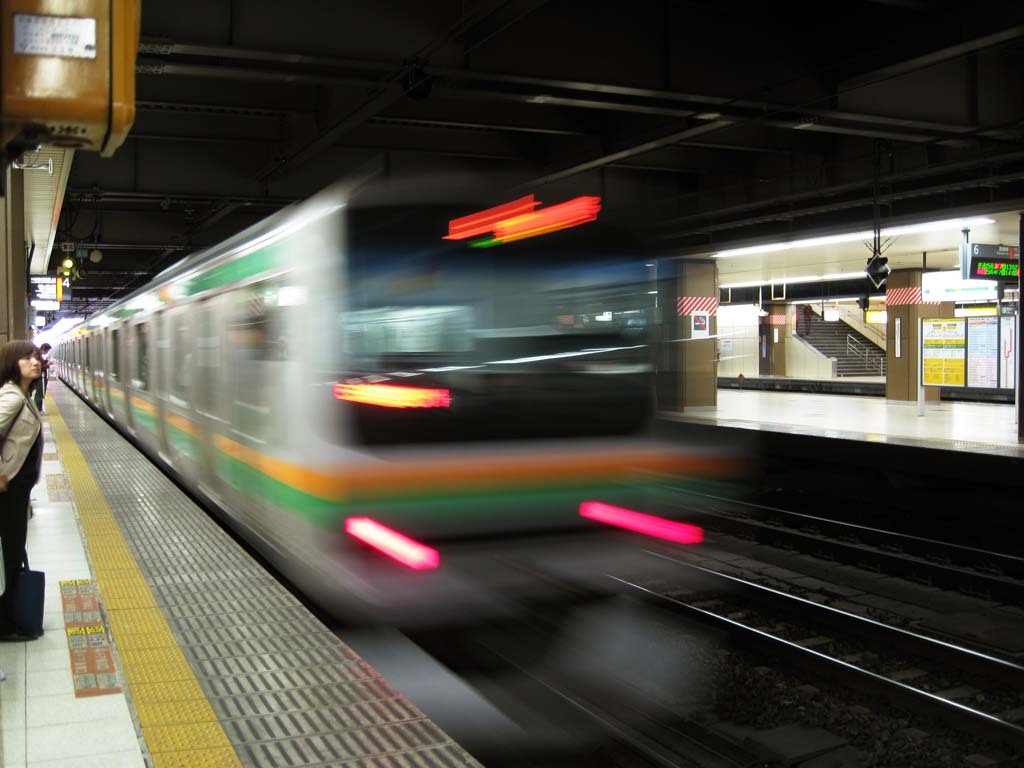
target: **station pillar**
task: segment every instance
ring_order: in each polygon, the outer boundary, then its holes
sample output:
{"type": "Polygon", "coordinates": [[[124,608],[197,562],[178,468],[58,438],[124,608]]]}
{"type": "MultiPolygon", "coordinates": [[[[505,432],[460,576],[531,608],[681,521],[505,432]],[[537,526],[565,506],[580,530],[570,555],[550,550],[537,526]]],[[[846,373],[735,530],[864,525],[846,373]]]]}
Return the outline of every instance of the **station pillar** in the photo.
{"type": "Polygon", "coordinates": [[[683,410],[689,407],[713,407],[717,405],[717,338],[718,270],[716,262],[708,259],[681,259],[674,262],[676,269],[676,336],[678,381],[677,386],[677,410],[683,410]]]}
{"type": "Polygon", "coordinates": [[[1,172],[5,174],[4,185],[4,195],[0,200],[0,296],[0,344],[15,339],[29,339],[29,332],[27,314],[27,261],[25,251],[25,228],[23,171],[6,167],[1,172]]]}
{"type": "Polygon", "coordinates": [[[783,304],[766,305],[767,315],[762,316],[759,331],[759,375],[786,376],[787,305],[783,304]]]}
{"type": "MultiPolygon", "coordinates": [[[[954,305],[950,302],[924,304],[922,296],[922,269],[911,269],[893,272],[888,276],[886,289],[887,328],[886,371],[886,396],[889,400],[916,401],[920,368],[919,352],[920,340],[920,320],[924,318],[953,317],[954,305]]],[[[939,387],[926,387],[925,399],[929,401],[939,401],[941,393],[939,387]]]]}

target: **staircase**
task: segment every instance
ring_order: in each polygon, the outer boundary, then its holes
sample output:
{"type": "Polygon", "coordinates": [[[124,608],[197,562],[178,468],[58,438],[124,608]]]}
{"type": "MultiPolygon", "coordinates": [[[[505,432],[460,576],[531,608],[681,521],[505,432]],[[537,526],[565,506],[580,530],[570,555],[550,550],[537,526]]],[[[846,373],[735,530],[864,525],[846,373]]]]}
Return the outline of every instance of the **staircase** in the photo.
{"type": "Polygon", "coordinates": [[[837,361],[837,373],[838,377],[853,376],[884,376],[886,372],[886,352],[842,321],[826,322],[816,313],[812,316],[809,334],[805,334],[805,322],[801,315],[798,325],[798,335],[827,357],[834,357],[837,361]]]}

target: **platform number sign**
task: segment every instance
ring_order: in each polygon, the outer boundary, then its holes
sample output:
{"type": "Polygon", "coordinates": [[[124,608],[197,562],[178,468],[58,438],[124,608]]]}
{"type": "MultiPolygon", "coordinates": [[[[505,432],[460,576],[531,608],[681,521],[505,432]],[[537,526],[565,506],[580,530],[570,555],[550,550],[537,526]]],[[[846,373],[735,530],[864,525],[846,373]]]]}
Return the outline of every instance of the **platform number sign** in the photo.
{"type": "Polygon", "coordinates": [[[1020,271],[1019,249],[1014,246],[977,244],[972,244],[970,264],[968,279],[996,280],[1002,282],[1014,282],[1019,279],[1020,271]]]}

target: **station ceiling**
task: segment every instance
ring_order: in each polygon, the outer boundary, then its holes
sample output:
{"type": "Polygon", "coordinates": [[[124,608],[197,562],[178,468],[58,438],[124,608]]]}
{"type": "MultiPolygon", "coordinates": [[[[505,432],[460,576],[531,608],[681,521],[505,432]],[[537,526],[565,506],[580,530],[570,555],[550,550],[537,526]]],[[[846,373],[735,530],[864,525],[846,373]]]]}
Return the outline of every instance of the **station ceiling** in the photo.
{"type": "MultiPolygon", "coordinates": [[[[144,284],[152,274],[341,178],[422,179],[453,172],[498,176],[549,204],[581,194],[602,195],[605,215],[636,225],[666,255],[707,254],[738,245],[870,227],[876,204],[883,222],[1013,212],[1024,202],[1024,5],[1018,2],[965,3],[927,0],[743,3],[661,0],[292,0],[144,0],[137,72],[137,118],[128,140],[111,160],[82,152],[75,154],[48,271],[55,272],[62,241],[103,254],[76,283],[68,313],[90,312],[144,284]]],[[[785,261],[739,259],[722,273],[764,274],[773,262],[785,270],[821,266],[785,261]]],[[[842,271],[867,257],[859,243],[829,261],[828,271],[842,271]]],[[[988,237],[1017,237],[1016,217],[1006,215],[988,237]]],[[[908,255],[937,245],[908,242],[908,255]]]]}

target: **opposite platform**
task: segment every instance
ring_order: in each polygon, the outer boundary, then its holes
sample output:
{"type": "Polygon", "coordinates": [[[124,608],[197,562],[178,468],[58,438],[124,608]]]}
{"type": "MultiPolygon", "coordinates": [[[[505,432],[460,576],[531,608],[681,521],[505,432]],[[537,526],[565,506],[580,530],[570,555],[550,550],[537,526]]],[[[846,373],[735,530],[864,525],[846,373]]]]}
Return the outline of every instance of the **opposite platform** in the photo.
{"type": "MultiPolygon", "coordinates": [[[[125,765],[184,766],[453,766],[476,765],[472,758],[328,629],[167,478],[61,383],[52,383],[49,421],[67,476],[89,556],[69,577],[92,577],[97,583],[102,612],[115,650],[123,703],[137,751],[125,765]]],[[[25,685],[18,690],[13,673],[3,689],[5,765],[37,765],[42,754],[33,745],[34,721],[25,717],[23,746],[17,745],[18,723],[6,720],[8,707],[28,709],[25,685]]],[[[63,644],[64,693],[74,697],[57,582],[66,578],[59,556],[45,568],[57,612],[49,611],[44,639],[21,645],[28,675],[35,643],[63,644]]],[[[86,707],[119,698],[114,694],[76,701],[86,707]]],[[[28,542],[34,568],[44,566],[32,550],[39,537],[28,542]]],[[[116,765],[94,750],[98,765],[116,765]]]]}
{"type": "Polygon", "coordinates": [[[755,430],[766,430],[822,437],[1016,457],[1024,457],[1024,446],[1018,442],[1013,405],[955,402],[926,403],[924,416],[918,416],[916,402],[887,401],[881,398],[823,394],[718,389],[718,406],[688,409],[680,414],[661,414],[666,418],[679,421],[755,430]]]}

